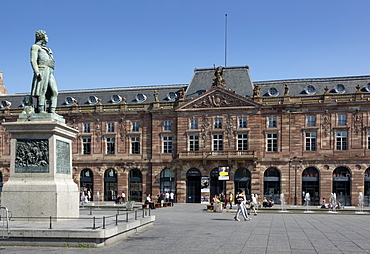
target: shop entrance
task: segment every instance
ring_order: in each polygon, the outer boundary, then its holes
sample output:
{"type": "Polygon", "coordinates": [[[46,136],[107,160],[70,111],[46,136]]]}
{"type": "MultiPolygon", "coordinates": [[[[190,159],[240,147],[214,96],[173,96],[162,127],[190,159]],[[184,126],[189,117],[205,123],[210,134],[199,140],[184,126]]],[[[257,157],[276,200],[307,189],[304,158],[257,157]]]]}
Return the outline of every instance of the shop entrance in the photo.
{"type": "Polygon", "coordinates": [[[335,192],[337,201],[346,206],[351,205],[350,194],[350,184],[351,186],[350,179],[351,175],[348,169],[344,167],[339,167],[334,170],[333,175],[333,192],[334,194],[335,192]]]}
{"type": "Polygon", "coordinates": [[[367,169],[366,169],[364,177],[364,205],[366,206],[370,206],[370,168],[369,168],[367,169]]]}
{"type": "Polygon", "coordinates": [[[225,181],[222,181],[218,180],[219,173],[219,169],[217,168],[215,168],[211,171],[210,176],[210,196],[211,200],[215,195],[219,195],[220,194],[224,191],[224,187],[225,181]]]}
{"type": "Polygon", "coordinates": [[[314,167],[310,167],[305,169],[302,173],[302,204],[305,204],[305,197],[306,193],[310,193],[310,200],[309,204],[312,205],[320,205],[319,178],[319,171],[314,167]]]}
{"type": "Polygon", "coordinates": [[[88,199],[89,201],[93,201],[93,175],[91,170],[89,169],[84,169],[81,171],[80,178],[80,191],[85,193],[84,194],[84,195],[88,195],[88,199]],[[90,197],[88,194],[90,191],[90,197]]]}
{"type": "Polygon", "coordinates": [[[273,199],[275,204],[280,204],[280,195],[281,191],[280,186],[280,172],[275,168],[271,167],[266,170],[264,174],[264,195],[267,199],[268,201],[271,197],[273,199]]]}
{"type": "Polygon", "coordinates": [[[129,201],[133,201],[142,202],[142,174],[140,170],[136,168],[131,170],[130,169],[129,178],[129,201]]]}
{"type": "Polygon", "coordinates": [[[200,203],[201,201],[201,174],[199,170],[200,169],[193,168],[188,170],[186,175],[187,179],[186,184],[186,202],[189,203],[200,203]]]}
{"type": "Polygon", "coordinates": [[[234,196],[236,196],[238,191],[240,190],[244,190],[247,199],[250,199],[251,189],[251,174],[249,170],[245,168],[240,168],[236,171],[235,175],[234,180],[235,191],[234,196]]]}
{"type": "Polygon", "coordinates": [[[117,173],[115,169],[111,168],[105,171],[104,178],[104,200],[107,201],[113,201],[117,199],[117,173]]]}

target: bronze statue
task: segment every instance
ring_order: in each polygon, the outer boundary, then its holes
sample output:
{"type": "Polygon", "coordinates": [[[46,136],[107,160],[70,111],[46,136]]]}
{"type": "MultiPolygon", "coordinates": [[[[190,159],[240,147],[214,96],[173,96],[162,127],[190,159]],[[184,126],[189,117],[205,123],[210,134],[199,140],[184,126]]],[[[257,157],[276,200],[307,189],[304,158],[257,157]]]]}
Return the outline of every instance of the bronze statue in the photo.
{"type": "Polygon", "coordinates": [[[32,45],[31,50],[31,64],[34,74],[32,83],[31,96],[37,99],[36,109],[36,113],[46,113],[46,111],[51,113],[55,113],[56,108],[57,104],[57,100],[58,92],[55,78],[54,77],[54,60],[51,49],[46,46],[48,39],[46,32],[42,30],[40,30],[35,33],[36,38],[36,42],[32,45]],[[47,100],[51,101],[49,109],[46,108],[47,100]]]}

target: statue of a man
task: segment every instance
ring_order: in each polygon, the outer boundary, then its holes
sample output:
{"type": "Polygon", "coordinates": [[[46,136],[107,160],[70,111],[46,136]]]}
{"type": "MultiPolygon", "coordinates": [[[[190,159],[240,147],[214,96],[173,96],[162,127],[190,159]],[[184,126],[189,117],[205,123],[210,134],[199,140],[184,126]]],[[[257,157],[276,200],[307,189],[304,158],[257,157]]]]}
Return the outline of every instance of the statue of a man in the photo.
{"type": "Polygon", "coordinates": [[[54,77],[54,60],[51,49],[46,46],[48,39],[46,32],[42,30],[40,30],[35,33],[36,38],[36,42],[32,45],[31,50],[31,63],[34,74],[32,83],[31,96],[37,98],[36,111],[38,113],[44,113],[47,111],[51,113],[55,113],[56,108],[57,104],[57,100],[58,92],[55,78],[54,77]],[[50,102],[50,107],[48,110],[46,107],[48,99],[50,102]]]}

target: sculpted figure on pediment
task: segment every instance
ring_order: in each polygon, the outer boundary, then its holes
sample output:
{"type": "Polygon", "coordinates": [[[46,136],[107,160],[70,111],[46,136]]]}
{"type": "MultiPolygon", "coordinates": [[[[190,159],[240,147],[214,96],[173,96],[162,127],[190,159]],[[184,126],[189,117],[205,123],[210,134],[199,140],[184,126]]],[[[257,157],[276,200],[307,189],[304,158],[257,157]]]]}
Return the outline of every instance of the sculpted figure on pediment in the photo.
{"type": "Polygon", "coordinates": [[[214,93],[205,97],[191,105],[192,108],[203,108],[218,107],[237,106],[242,106],[246,104],[241,101],[221,93],[214,93]]]}

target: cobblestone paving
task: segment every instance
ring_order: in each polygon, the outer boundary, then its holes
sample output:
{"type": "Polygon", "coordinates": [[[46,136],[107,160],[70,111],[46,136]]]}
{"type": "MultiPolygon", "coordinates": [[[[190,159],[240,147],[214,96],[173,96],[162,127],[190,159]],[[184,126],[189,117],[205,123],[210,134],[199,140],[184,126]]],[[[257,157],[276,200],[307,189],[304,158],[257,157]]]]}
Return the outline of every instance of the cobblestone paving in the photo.
{"type": "Polygon", "coordinates": [[[284,253],[321,253],[325,254],[334,253],[370,253],[370,215],[352,215],[339,212],[335,214],[325,213],[299,213],[261,212],[257,216],[253,216],[251,221],[237,221],[233,219],[234,213],[229,212],[217,213],[204,211],[205,205],[197,204],[176,204],[175,207],[156,209],[152,213],[156,216],[156,220],[152,228],[126,240],[104,248],[70,248],[30,247],[0,247],[0,253],[51,253],[61,253],[65,254],[76,253],[133,253],[137,254],[146,253],[156,254],[163,253],[191,253],[204,254],[209,253],[220,254],[226,253],[230,254],[239,253],[269,253],[273,254],[284,253]]]}

